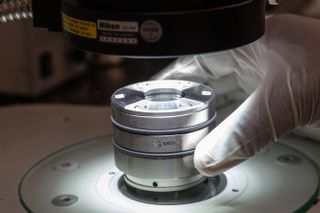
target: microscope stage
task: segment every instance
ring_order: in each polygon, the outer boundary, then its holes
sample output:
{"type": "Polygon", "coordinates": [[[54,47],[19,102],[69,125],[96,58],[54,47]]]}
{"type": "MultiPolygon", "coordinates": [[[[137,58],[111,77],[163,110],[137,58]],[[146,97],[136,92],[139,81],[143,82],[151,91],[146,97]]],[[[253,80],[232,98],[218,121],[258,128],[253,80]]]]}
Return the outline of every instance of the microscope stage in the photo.
{"type": "Polygon", "coordinates": [[[263,150],[253,158],[226,172],[222,175],[216,185],[209,179],[212,183],[209,192],[204,189],[203,196],[194,194],[190,191],[168,194],[168,198],[150,193],[146,195],[145,200],[141,196],[136,198],[131,194],[126,193],[127,189],[123,189],[123,173],[116,169],[113,158],[112,136],[108,135],[87,140],[60,150],[43,159],[30,169],[22,179],[19,189],[20,200],[27,211],[32,212],[60,213],[83,212],[110,212],[114,213],[141,212],[219,212],[223,213],[242,212],[304,212],[313,205],[318,195],[319,179],[317,169],[312,161],[302,153],[283,144],[275,143],[263,150]],[[174,198],[175,194],[177,198],[176,204],[174,198]],[[179,196],[183,197],[182,202],[179,196]]]}
{"type": "MultiPolygon", "coordinates": [[[[123,174],[115,168],[111,140],[111,136],[96,137],[100,135],[111,134],[112,126],[109,120],[111,113],[110,108],[101,107],[66,105],[25,105],[4,107],[0,110],[0,127],[1,131],[0,156],[0,168],[2,172],[0,179],[0,212],[8,212],[21,213],[27,212],[66,213],[89,213],[108,212],[113,213],[144,212],[205,212],[209,213],[216,212],[292,212],[296,210],[303,212],[317,199],[318,181],[318,173],[320,166],[320,147],[318,142],[291,135],[281,138],[280,143],[274,143],[255,157],[238,166],[224,173],[226,184],[221,186],[213,184],[210,192],[205,186],[202,198],[198,192],[192,193],[188,191],[160,197],[156,194],[137,193],[140,197],[133,197],[127,193],[119,186],[123,174]]],[[[315,205],[309,213],[319,213],[320,205],[315,205]]],[[[231,107],[219,112],[220,118],[225,113],[235,109],[231,107]]]]}

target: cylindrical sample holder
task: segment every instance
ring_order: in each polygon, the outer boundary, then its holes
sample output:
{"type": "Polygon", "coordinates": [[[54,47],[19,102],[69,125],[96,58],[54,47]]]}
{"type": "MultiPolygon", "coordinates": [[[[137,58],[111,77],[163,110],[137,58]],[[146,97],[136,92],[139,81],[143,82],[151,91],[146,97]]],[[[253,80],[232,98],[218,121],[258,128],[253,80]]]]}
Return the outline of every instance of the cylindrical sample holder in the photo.
{"type": "Polygon", "coordinates": [[[210,132],[215,125],[216,118],[215,105],[215,97],[212,89],[204,85],[195,82],[174,80],[162,80],[160,81],[150,81],[133,84],[122,88],[116,91],[112,96],[112,120],[114,127],[114,142],[115,162],[117,167],[126,174],[125,180],[127,184],[137,188],[149,191],[176,191],[185,189],[191,187],[205,179],[195,169],[193,163],[193,155],[195,147],[206,134],[210,132]]]}

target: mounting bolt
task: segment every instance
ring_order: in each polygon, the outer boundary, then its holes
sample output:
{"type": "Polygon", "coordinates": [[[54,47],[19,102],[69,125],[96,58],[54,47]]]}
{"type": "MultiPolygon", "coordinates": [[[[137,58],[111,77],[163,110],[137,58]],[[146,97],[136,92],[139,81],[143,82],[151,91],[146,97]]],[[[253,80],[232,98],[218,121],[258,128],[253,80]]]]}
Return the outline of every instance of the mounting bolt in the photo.
{"type": "Polygon", "coordinates": [[[293,155],[282,155],[278,157],[277,156],[277,161],[283,164],[289,164],[293,165],[298,164],[302,161],[300,157],[293,155]]]}
{"type": "Polygon", "coordinates": [[[53,166],[53,170],[61,172],[67,172],[75,170],[79,168],[79,166],[77,162],[71,161],[64,161],[66,162],[61,162],[53,166]]]}
{"type": "Polygon", "coordinates": [[[53,205],[63,207],[70,206],[76,203],[77,201],[78,203],[79,198],[77,196],[69,194],[63,194],[65,195],[60,195],[53,198],[51,202],[53,205]]]}

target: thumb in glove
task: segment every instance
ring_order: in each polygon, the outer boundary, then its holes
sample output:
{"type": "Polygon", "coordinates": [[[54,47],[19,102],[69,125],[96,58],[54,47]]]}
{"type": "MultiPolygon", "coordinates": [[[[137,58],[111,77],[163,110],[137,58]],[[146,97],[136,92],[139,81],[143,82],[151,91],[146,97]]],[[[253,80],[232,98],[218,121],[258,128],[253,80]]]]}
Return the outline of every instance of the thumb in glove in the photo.
{"type": "MultiPolygon", "coordinates": [[[[203,174],[209,176],[214,176],[246,160],[268,144],[298,127],[314,123],[320,119],[320,74],[318,70],[320,66],[319,58],[320,54],[320,21],[291,15],[281,15],[267,19],[267,31],[263,38],[249,45],[225,52],[228,57],[232,56],[232,65],[235,71],[242,77],[253,75],[252,64],[260,69],[255,72],[260,76],[265,73],[264,81],[257,89],[244,103],[216,128],[212,131],[197,145],[194,156],[195,167],[203,174]]],[[[210,56],[203,56],[207,59],[208,67],[215,64],[214,54],[210,56]]]]}

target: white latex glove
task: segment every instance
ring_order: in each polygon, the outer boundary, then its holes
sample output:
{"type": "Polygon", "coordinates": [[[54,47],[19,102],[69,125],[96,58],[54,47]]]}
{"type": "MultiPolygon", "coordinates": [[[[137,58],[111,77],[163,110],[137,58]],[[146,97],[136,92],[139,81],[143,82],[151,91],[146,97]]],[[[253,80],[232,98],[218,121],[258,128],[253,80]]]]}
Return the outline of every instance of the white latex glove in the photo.
{"type": "Polygon", "coordinates": [[[158,79],[186,79],[210,84],[211,80],[236,72],[239,77],[238,82],[249,94],[255,87],[247,87],[246,82],[256,82],[263,81],[247,100],[235,111],[200,142],[196,148],[194,158],[195,167],[203,174],[207,176],[214,176],[246,160],[268,144],[298,127],[313,124],[320,119],[320,21],[313,19],[291,15],[279,15],[267,19],[266,33],[262,38],[255,42],[237,49],[197,56],[191,56],[183,57],[166,70],[154,77],[158,79]]]}

